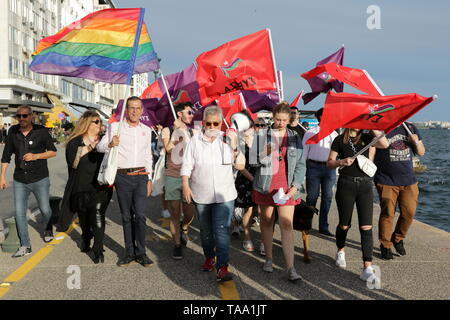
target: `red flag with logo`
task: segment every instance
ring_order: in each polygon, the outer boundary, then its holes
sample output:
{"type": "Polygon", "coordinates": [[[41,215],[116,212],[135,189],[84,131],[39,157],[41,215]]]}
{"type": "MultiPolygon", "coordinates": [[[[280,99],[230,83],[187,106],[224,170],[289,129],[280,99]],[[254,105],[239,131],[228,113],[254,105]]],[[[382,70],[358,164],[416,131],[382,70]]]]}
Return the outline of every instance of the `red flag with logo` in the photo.
{"type": "Polygon", "coordinates": [[[161,99],[164,95],[163,91],[160,86],[158,81],[156,81],[154,82],[146,88],[140,97],[142,99],[147,99],[154,98],[161,99]]]}
{"type": "Polygon", "coordinates": [[[388,133],[397,127],[424,107],[433,101],[433,97],[426,98],[415,93],[389,96],[372,96],[347,93],[340,93],[328,92],[320,125],[320,131],[308,140],[306,144],[315,144],[330,134],[336,129],[341,128],[366,129],[373,130],[382,130],[388,133]]]}
{"type": "Polygon", "coordinates": [[[340,65],[333,62],[331,63],[320,65],[313,69],[301,75],[305,80],[309,80],[321,74],[325,77],[323,81],[327,82],[331,82],[337,80],[345,83],[357,89],[370,95],[377,96],[382,95],[381,90],[377,87],[375,83],[371,81],[370,77],[365,70],[352,68],[340,65]]]}
{"type": "Polygon", "coordinates": [[[197,64],[197,80],[199,87],[200,96],[202,105],[207,105],[222,95],[235,91],[250,90],[264,91],[277,89],[277,80],[271,46],[270,31],[266,29],[226,43],[215,49],[203,53],[198,56],[196,60],[197,64]]]}
{"type": "Polygon", "coordinates": [[[235,93],[232,93],[223,95],[217,98],[216,101],[218,105],[222,110],[223,112],[224,118],[229,125],[231,121],[231,116],[235,113],[236,113],[246,109],[245,108],[242,102],[239,92],[235,93]]]}

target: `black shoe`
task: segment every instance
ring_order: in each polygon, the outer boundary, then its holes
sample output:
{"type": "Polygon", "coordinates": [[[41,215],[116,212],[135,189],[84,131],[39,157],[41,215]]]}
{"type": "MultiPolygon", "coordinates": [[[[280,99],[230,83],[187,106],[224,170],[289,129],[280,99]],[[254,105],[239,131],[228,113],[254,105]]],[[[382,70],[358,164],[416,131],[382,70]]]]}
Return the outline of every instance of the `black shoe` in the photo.
{"type": "Polygon", "coordinates": [[[333,234],[327,229],[323,229],[318,231],[320,232],[318,233],[328,236],[333,236],[333,234]]]}
{"type": "Polygon", "coordinates": [[[136,260],[135,259],[135,258],[136,257],[127,255],[120,259],[119,260],[117,263],[117,266],[121,267],[123,266],[127,266],[136,260]]]}
{"type": "Polygon", "coordinates": [[[81,252],[86,253],[90,251],[90,241],[88,241],[82,240],[80,246],[80,248],[81,252]]]}
{"type": "Polygon", "coordinates": [[[381,258],[384,260],[392,260],[394,259],[393,254],[390,248],[385,248],[381,243],[380,247],[381,253],[381,258]]]}
{"type": "Polygon", "coordinates": [[[398,243],[394,242],[393,243],[394,247],[397,253],[401,256],[407,255],[406,254],[406,252],[404,248],[403,241],[402,239],[401,241],[397,242],[398,243]]]}
{"type": "Polygon", "coordinates": [[[104,256],[101,252],[101,254],[94,254],[93,262],[96,264],[100,263],[104,263],[104,256]]]}
{"type": "Polygon", "coordinates": [[[182,246],[180,244],[179,246],[175,246],[173,252],[173,258],[177,260],[179,260],[183,258],[182,250],[182,246]]]}
{"type": "Polygon", "coordinates": [[[54,238],[53,232],[51,230],[47,230],[45,231],[44,232],[43,239],[45,243],[47,243],[51,242],[54,238]]]}
{"type": "Polygon", "coordinates": [[[149,259],[147,255],[143,254],[143,255],[136,256],[136,257],[135,261],[145,267],[148,267],[152,265],[153,263],[153,261],[149,259]]]}

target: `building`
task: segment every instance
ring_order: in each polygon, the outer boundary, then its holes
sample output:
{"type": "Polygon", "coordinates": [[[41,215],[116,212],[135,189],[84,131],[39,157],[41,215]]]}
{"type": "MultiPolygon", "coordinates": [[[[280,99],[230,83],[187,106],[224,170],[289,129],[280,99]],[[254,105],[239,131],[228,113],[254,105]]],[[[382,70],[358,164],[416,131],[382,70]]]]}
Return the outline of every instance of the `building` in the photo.
{"type": "MultiPolygon", "coordinates": [[[[78,20],[90,13],[98,10],[115,7],[113,0],[1,0],[0,5],[0,40],[5,44],[0,55],[0,123],[13,123],[12,117],[18,105],[25,104],[31,105],[37,114],[35,121],[39,123],[44,123],[44,112],[50,112],[53,107],[65,107],[70,113],[79,114],[88,109],[97,109],[104,118],[109,118],[119,99],[123,99],[124,91],[123,85],[115,85],[77,78],[46,75],[35,73],[29,70],[28,66],[31,61],[31,55],[37,46],[38,41],[44,37],[54,34],[74,21],[78,20]]],[[[134,77],[131,92],[139,96],[148,85],[148,74],[143,74],[134,77]]]]}

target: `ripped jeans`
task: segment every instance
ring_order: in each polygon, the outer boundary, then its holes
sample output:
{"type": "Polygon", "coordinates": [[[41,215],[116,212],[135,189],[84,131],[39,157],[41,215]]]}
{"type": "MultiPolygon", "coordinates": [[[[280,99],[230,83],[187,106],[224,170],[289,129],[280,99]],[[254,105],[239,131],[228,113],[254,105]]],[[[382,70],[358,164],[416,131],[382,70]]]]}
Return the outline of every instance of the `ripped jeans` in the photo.
{"type": "Polygon", "coordinates": [[[204,204],[196,204],[199,219],[201,228],[200,233],[203,250],[206,258],[213,258],[217,256],[216,268],[217,270],[221,267],[228,264],[229,258],[230,236],[230,228],[234,207],[234,200],[222,203],[204,204]]]}

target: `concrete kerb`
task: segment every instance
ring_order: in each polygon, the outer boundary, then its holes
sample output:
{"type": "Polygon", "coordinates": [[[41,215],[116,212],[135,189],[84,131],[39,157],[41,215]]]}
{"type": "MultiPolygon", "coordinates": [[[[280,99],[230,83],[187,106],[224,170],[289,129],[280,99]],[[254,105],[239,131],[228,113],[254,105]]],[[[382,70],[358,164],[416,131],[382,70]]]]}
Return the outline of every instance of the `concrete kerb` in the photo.
{"type": "MultiPolygon", "coordinates": [[[[0,219],[0,244],[2,244],[5,240],[7,237],[9,233],[9,229],[8,227],[4,227],[4,224],[3,219],[0,219]]],[[[27,219],[28,221],[36,218],[37,215],[41,213],[39,208],[36,208],[32,210],[28,209],[27,212],[27,219]]]]}

